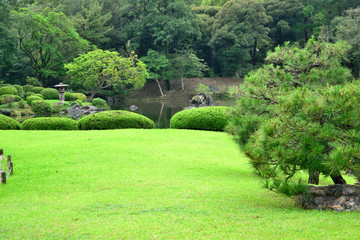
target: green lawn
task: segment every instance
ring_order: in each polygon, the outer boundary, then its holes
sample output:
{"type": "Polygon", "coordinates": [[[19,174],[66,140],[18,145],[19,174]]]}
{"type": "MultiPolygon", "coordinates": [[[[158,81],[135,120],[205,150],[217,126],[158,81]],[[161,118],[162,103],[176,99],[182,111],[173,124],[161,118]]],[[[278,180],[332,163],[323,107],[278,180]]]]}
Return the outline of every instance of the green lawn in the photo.
{"type": "Polygon", "coordinates": [[[218,132],[160,129],[148,130],[72,131],[0,131],[0,148],[4,149],[5,154],[11,154],[14,164],[14,175],[8,179],[8,184],[0,186],[0,239],[354,239],[358,238],[360,230],[360,213],[341,213],[325,211],[305,211],[294,207],[293,200],[263,188],[261,182],[252,171],[247,159],[227,134],[218,132]]]}

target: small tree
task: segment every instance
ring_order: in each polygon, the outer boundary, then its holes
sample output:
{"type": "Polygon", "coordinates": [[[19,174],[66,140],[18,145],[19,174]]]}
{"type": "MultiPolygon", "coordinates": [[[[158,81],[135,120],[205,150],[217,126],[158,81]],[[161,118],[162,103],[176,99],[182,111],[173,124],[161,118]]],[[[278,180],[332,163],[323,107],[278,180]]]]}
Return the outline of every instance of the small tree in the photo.
{"type": "Polygon", "coordinates": [[[203,75],[203,71],[205,71],[209,68],[207,66],[203,61],[203,59],[199,59],[192,50],[182,50],[173,55],[172,59],[170,60],[170,64],[172,68],[172,70],[176,77],[179,77],[181,80],[181,86],[183,91],[184,89],[184,83],[183,78],[186,77],[202,77],[203,75]]]}
{"type": "Polygon", "coordinates": [[[131,85],[133,88],[138,89],[144,86],[148,74],[146,70],[146,66],[142,61],[138,60],[136,55],[132,54],[128,58],[120,57],[117,52],[104,51],[100,49],[98,50],[92,51],[75,58],[73,62],[64,66],[68,69],[67,74],[71,77],[73,85],[81,85],[91,93],[87,101],[91,101],[99,90],[111,87],[115,85],[131,85]]]}

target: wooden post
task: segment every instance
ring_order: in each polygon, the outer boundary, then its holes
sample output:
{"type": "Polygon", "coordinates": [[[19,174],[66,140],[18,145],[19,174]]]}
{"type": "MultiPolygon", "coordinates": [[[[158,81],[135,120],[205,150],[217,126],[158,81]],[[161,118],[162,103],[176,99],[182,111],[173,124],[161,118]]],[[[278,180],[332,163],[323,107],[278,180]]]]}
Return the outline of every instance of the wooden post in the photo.
{"type": "Polygon", "coordinates": [[[2,184],[6,184],[6,172],[4,171],[0,171],[0,180],[2,184]]]}
{"type": "Polygon", "coordinates": [[[13,174],[13,164],[11,160],[11,155],[8,155],[7,157],[8,171],[9,171],[8,174],[11,175],[13,174]]]}
{"type": "Polygon", "coordinates": [[[0,160],[4,159],[3,153],[3,149],[0,149],[0,160]]]}

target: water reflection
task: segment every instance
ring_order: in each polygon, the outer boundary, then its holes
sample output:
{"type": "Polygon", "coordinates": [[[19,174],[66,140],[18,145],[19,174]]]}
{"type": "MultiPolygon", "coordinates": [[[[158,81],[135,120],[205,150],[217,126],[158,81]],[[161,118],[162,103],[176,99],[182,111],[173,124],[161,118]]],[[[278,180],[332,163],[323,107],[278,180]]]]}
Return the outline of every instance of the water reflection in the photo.
{"type": "MultiPolygon", "coordinates": [[[[137,106],[137,108],[134,112],[144,115],[153,120],[155,124],[155,128],[170,128],[170,120],[173,115],[178,112],[183,110],[184,108],[189,106],[189,99],[179,99],[164,100],[152,101],[131,101],[110,106],[114,111],[115,109],[120,110],[126,110],[130,111],[129,108],[133,105],[137,106]]],[[[232,106],[235,102],[232,100],[216,100],[214,105],[227,106],[232,106]]]]}

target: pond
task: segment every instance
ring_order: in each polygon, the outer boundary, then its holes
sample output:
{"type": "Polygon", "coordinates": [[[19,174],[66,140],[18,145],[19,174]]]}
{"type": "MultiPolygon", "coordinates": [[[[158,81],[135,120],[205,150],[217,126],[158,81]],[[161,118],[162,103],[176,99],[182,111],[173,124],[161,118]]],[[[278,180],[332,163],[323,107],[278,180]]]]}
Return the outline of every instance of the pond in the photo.
{"type": "MultiPolygon", "coordinates": [[[[111,106],[111,110],[129,110],[130,106],[134,105],[138,108],[134,112],[141,114],[153,120],[155,124],[155,128],[170,128],[170,120],[173,115],[178,112],[182,110],[190,105],[189,99],[185,98],[177,98],[175,99],[164,100],[150,101],[135,101],[120,103],[111,106]]],[[[215,106],[231,106],[235,104],[235,100],[215,100],[215,106]]]]}

